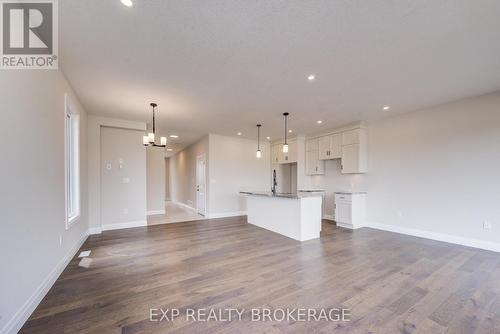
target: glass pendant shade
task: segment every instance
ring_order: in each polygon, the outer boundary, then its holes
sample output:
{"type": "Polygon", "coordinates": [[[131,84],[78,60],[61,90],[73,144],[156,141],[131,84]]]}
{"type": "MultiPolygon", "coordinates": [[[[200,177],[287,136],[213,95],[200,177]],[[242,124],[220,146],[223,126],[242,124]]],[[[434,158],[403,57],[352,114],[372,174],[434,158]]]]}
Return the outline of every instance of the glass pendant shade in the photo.
{"type": "Polygon", "coordinates": [[[288,144],[283,144],[283,147],[282,152],[284,153],[288,153],[289,149],[288,144]]]}
{"type": "Polygon", "coordinates": [[[160,145],[165,146],[167,143],[167,138],[165,137],[161,137],[160,140],[160,145]]]}
{"type": "Polygon", "coordinates": [[[147,145],[145,146],[149,145],[149,136],[145,135],[143,137],[143,145],[147,145]]]}
{"type": "Polygon", "coordinates": [[[261,158],[262,154],[261,150],[257,150],[256,152],[256,156],[257,158],[261,158]]]}
{"type": "Polygon", "coordinates": [[[151,132],[151,133],[148,134],[149,141],[150,143],[154,143],[155,141],[155,134],[151,132]]]}

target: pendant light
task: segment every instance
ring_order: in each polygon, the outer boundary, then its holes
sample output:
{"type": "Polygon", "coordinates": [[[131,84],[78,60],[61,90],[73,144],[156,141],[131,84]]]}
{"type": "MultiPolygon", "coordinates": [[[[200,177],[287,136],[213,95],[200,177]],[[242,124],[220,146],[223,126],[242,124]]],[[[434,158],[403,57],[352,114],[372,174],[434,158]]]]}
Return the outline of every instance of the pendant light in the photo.
{"type": "Polygon", "coordinates": [[[167,142],[167,138],[165,137],[160,137],[160,144],[156,144],[155,139],[156,132],[155,115],[155,109],[158,105],[155,103],[150,103],[150,107],[151,106],[153,110],[152,111],[153,116],[152,121],[152,132],[149,132],[148,135],[144,135],[143,138],[143,146],[162,147],[166,147],[167,142]]]}
{"type": "Polygon", "coordinates": [[[260,149],[260,129],[262,125],[261,124],[257,124],[257,136],[258,134],[257,142],[258,146],[257,144],[256,158],[258,158],[260,159],[262,155],[262,153],[260,149]]]}
{"type": "Polygon", "coordinates": [[[284,153],[288,153],[287,133],[288,132],[287,125],[288,125],[287,123],[289,114],[290,113],[286,112],[284,114],[283,112],[284,120],[284,141],[282,149],[283,154],[284,153]]]}

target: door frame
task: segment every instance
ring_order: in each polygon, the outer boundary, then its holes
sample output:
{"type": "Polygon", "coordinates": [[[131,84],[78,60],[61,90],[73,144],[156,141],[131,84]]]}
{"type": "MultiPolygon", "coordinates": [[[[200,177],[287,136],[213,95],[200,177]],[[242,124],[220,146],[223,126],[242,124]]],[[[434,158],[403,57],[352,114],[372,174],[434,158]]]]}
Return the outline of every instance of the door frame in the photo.
{"type": "Polygon", "coordinates": [[[206,216],[207,208],[207,175],[206,170],[207,172],[207,167],[206,154],[204,153],[202,154],[197,156],[196,161],[196,212],[201,215],[206,216]],[[199,162],[203,160],[205,166],[204,171],[205,186],[204,189],[204,201],[203,205],[204,209],[203,212],[200,212],[199,199],[198,192],[199,192],[198,188],[199,184],[198,185],[199,175],[199,162]]]}

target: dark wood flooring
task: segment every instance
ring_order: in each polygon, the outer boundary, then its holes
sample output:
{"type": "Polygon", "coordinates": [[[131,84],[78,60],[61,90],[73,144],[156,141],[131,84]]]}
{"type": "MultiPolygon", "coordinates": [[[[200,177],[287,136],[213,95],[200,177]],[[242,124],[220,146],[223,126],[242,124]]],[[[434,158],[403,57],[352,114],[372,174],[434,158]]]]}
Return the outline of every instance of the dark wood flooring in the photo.
{"type": "Polygon", "coordinates": [[[23,333],[307,333],[500,333],[500,254],[365,228],[354,231],[338,228],[324,221],[321,239],[301,243],[246,223],[245,217],[170,224],[105,232],[101,235],[89,237],[81,250],[92,250],[90,268],[78,267],[79,259],[74,258],[22,329],[23,333]],[[352,320],[348,322],[315,321],[307,322],[250,321],[212,322],[186,322],[182,316],[173,321],[150,322],[150,309],[223,308],[349,308],[352,320]]]}

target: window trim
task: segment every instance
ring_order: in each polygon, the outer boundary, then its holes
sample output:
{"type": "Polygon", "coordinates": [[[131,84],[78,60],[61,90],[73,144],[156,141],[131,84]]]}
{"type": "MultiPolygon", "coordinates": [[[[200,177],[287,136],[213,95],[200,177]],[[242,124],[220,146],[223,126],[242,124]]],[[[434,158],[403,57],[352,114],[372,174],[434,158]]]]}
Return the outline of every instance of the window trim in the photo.
{"type": "Polygon", "coordinates": [[[80,115],[74,107],[68,94],[65,94],[64,117],[64,139],[65,183],[65,221],[66,229],[70,228],[80,221],[81,213],[81,196],[80,153],[81,136],[80,135],[80,115]],[[75,179],[71,180],[72,176],[75,179]],[[75,143],[75,138],[77,142],[75,143]]]}

